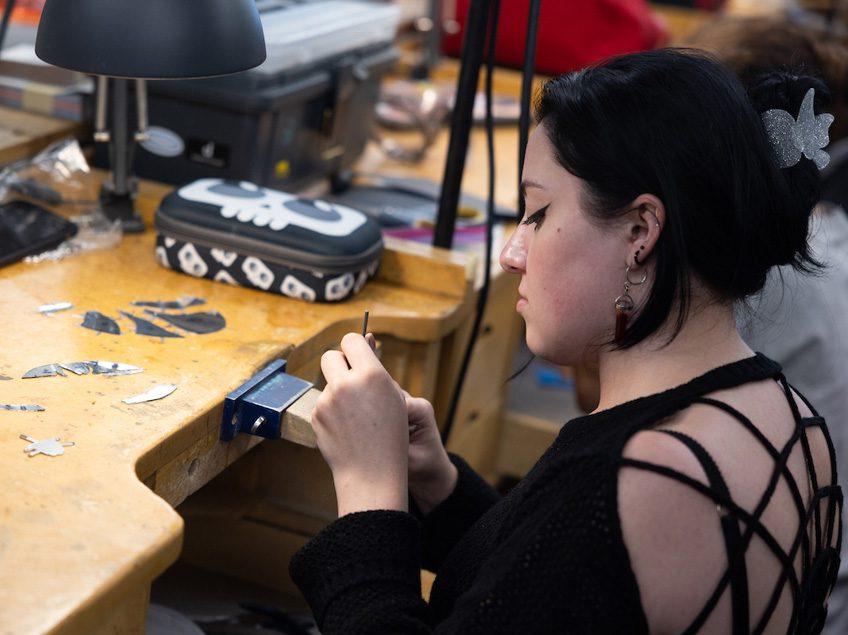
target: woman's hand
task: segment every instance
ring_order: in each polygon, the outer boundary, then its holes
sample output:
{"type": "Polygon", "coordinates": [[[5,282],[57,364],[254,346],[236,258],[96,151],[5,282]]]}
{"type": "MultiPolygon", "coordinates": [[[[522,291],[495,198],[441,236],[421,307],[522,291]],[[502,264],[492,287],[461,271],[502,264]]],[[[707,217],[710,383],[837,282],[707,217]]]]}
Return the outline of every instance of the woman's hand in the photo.
{"type": "Polygon", "coordinates": [[[375,355],[371,347],[360,334],[349,333],[341,340],[341,351],[328,351],[321,357],[321,366],[327,384],[312,413],[312,423],[320,450],[332,471],[340,516],[353,512],[377,509],[391,509],[406,511],[408,506],[408,461],[409,441],[407,411],[404,398],[397,386],[375,355]]]}
{"type": "Polygon", "coordinates": [[[409,490],[421,512],[425,514],[448,497],[456,485],[458,474],[456,467],[451,463],[442,442],[435,418],[433,407],[426,399],[413,397],[407,391],[402,391],[405,400],[409,429],[409,490]]]}
{"type": "MultiPolygon", "coordinates": [[[[433,406],[426,399],[413,397],[395,382],[396,387],[405,399],[409,432],[409,457],[408,466],[409,490],[421,512],[425,514],[448,497],[455,487],[458,477],[458,471],[450,461],[442,442],[435,418],[433,406]]],[[[372,333],[367,333],[366,340],[373,350],[376,350],[376,341],[372,333]]]]}

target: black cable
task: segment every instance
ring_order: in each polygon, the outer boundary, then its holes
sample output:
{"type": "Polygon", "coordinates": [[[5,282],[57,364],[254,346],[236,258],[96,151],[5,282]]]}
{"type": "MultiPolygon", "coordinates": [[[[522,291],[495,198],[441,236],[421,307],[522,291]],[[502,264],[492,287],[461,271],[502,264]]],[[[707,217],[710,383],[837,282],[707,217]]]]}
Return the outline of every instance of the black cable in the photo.
{"type": "Polygon", "coordinates": [[[12,12],[16,3],[16,0],[7,0],[0,25],[0,50],[2,50],[5,40],[11,15],[12,12]]]}
{"type": "Polygon", "coordinates": [[[533,76],[535,68],[536,47],[541,0],[530,0],[525,46],[524,64],[522,71],[522,80],[520,105],[518,161],[518,182],[519,190],[517,219],[523,218],[525,210],[523,198],[520,194],[526,148],[529,136],[530,114],[530,104],[533,76]]]}
{"type": "Polygon", "coordinates": [[[490,278],[492,254],[492,238],[495,215],[495,165],[493,101],[493,80],[497,30],[499,20],[500,0],[491,0],[488,27],[488,50],[487,54],[485,84],[486,110],[485,123],[487,139],[487,153],[489,174],[488,187],[485,251],[483,266],[483,283],[477,301],[475,318],[445,421],[441,434],[443,442],[446,446],[453,425],[470,359],[476,343],[486,306],[490,284],[490,278]]]}
{"type": "Polygon", "coordinates": [[[451,120],[451,127],[448,151],[446,158],[433,245],[449,249],[452,247],[453,236],[470,132],[473,121],[473,108],[474,104],[487,31],[491,0],[471,0],[466,21],[465,37],[462,48],[460,70],[451,120]]]}

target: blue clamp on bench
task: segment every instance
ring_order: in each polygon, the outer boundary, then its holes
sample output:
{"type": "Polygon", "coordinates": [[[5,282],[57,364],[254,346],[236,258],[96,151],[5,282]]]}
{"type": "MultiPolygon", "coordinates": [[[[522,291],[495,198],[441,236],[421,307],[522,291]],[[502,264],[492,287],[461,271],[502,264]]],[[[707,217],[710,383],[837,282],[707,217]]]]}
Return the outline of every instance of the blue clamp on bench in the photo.
{"type": "Polygon", "coordinates": [[[230,441],[240,432],[267,438],[279,439],[281,435],[281,425],[283,416],[287,409],[313,386],[311,383],[286,373],[286,360],[279,359],[271,363],[226,396],[221,424],[220,440],[230,441]]]}

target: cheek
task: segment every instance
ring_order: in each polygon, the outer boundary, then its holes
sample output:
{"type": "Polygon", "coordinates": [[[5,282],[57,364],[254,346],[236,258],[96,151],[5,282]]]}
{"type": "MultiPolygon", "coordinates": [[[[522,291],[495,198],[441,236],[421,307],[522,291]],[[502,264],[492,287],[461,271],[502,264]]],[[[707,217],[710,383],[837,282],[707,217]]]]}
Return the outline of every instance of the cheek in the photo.
{"type": "Polygon", "coordinates": [[[613,246],[591,231],[567,233],[565,227],[547,234],[538,233],[527,259],[527,287],[531,313],[527,317],[528,346],[538,354],[559,363],[570,363],[581,355],[584,347],[605,336],[614,324],[614,307],[615,292],[612,282],[615,277],[613,246]]]}

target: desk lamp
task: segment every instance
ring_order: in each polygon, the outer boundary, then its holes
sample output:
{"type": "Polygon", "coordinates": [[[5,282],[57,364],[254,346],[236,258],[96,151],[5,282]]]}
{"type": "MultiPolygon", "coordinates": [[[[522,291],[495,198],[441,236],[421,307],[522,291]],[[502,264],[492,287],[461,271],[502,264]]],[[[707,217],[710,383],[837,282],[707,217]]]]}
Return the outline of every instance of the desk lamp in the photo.
{"type": "Polygon", "coordinates": [[[133,206],[137,186],[131,174],[133,144],[147,139],[147,105],[145,79],[184,79],[228,74],[246,70],[262,64],[266,57],[264,34],[254,0],[203,0],[199,2],[180,0],[46,0],[37,33],[35,53],[40,59],[53,65],[97,76],[97,93],[94,141],[108,143],[112,176],[101,189],[101,203],[108,218],[121,220],[125,232],[142,232],[145,226],[133,206]],[[128,81],[134,79],[138,126],[131,142],[128,138],[128,81]],[[105,126],[109,78],[113,83],[110,107],[111,130],[105,126]]]}

